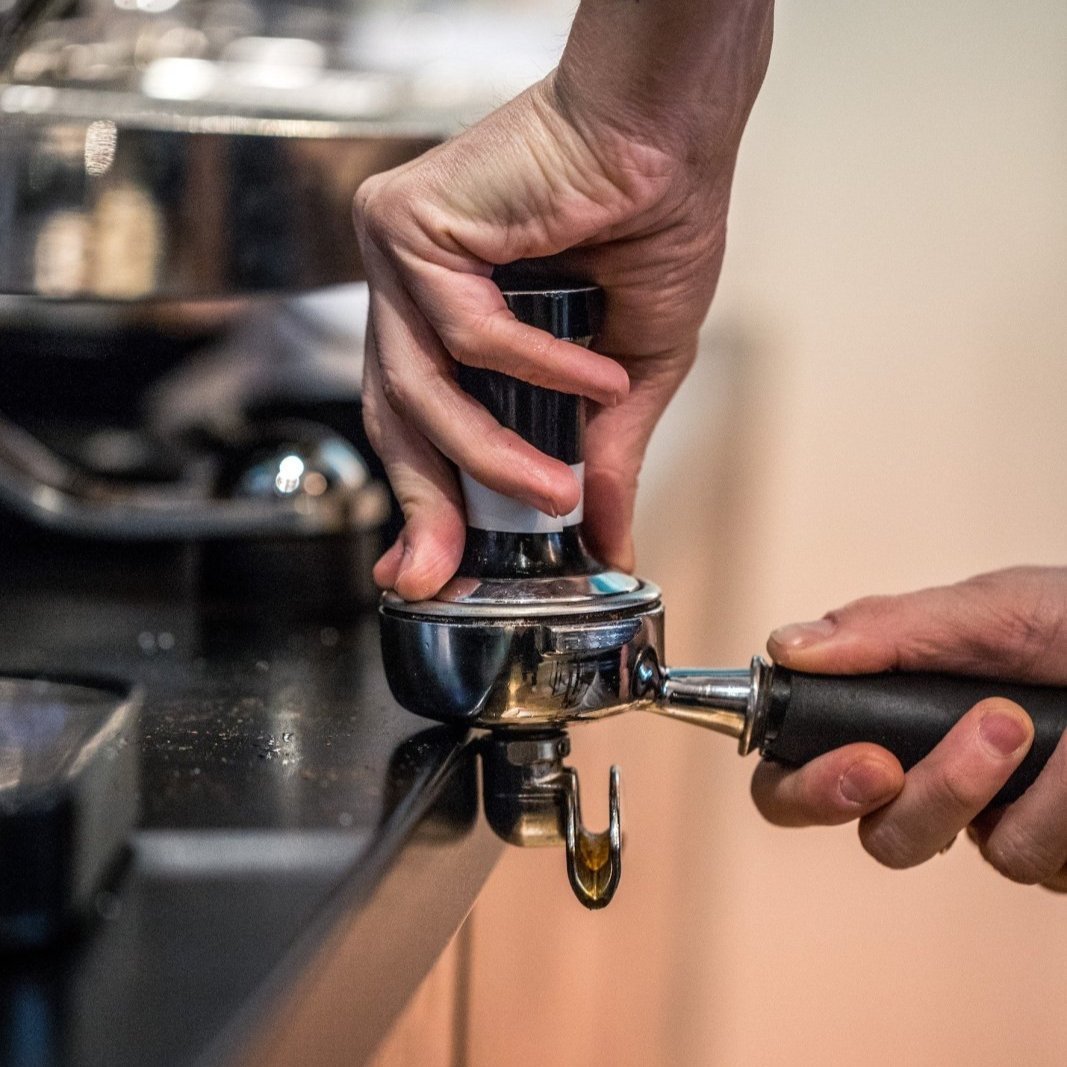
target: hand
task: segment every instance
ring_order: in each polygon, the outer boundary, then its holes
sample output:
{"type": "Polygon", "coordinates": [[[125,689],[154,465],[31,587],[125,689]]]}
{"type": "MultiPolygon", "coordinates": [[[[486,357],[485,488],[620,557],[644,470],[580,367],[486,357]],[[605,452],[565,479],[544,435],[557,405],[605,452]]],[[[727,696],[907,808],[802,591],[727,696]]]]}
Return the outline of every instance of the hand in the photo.
{"type": "MultiPolygon", "coordinates": [[[[970,710],[928,756],[905,773],[893,755],[874,744],[846,745],[795,770],[766,761],[758,766],[752,782],[753,799],[768,821],[781,825],[838,824],[858,819],[862,846],[878,861],[892,868],[911,867],[932,857],[966,827],[987,861],[1011,880],[1067,891],[1067,737],[1061,742],[1033,785],[1013,804],[993,811],[983,811],[1025,756],[1033,739],[1033,726],[1023,708],[1003,699],[987,699],[970,710]]],[[[938,671],[1044,684],[1067,685],[1067,568],[1017,568],[974,578],[956,585],[899,596],[862,599],[813,622],[776,629],[767,644],[771,656],[783,666],[806,672],[852,674],[887,670],[938,671]]]]}
{"type": "Polygon", "coordinates": [[[770,46],[770,4],[764,0],[733,0],[712,4],[665,0],[651,6],[584,0],[558,70],[460,136],[397,170],[373,177],[356,194],[355,222],[371,293],[364,390],[367,436],[381,456],[405,515],[405,530],[375,568],[375,580],[410,600],[432,596],[454,573],[462,554],[466,521],[452,463],[486,486],[552,514],[566,514],[578,504],[580,489],[571,471],[504,429],[455,383],[455,361],[493,369],[593,400],[585,441],[585,529],[593,549],[606,563],[626,570],[634,566],[630,530],[638,472],[653,426],[696,356],[697,334],[716,288],[723,252],[730,185],[740,136],[764,72],[770,46]],[[605,322],[594,353],[517,323],[490,278],[494,264],[556,256],[560,272],[594,281],[606,290],[605,322]]]}

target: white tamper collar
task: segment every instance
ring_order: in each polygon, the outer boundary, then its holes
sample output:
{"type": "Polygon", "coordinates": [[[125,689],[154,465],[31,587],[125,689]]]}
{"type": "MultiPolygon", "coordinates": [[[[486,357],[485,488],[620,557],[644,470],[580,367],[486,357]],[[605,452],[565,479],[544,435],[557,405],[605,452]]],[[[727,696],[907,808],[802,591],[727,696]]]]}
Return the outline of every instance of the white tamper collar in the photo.
{"type": "Polygon", "coordinates": [[[534,534],[559,532],[566,528],[582,523],[584,506],[584,463],[570,465],[583,492],[575,509],[563,516],[553,517],[542,512],[537,509],[489,489],[466,474],[460,471],[461,485],[466,505],[468,525],[474,528],[497,532],[534,534]]]}

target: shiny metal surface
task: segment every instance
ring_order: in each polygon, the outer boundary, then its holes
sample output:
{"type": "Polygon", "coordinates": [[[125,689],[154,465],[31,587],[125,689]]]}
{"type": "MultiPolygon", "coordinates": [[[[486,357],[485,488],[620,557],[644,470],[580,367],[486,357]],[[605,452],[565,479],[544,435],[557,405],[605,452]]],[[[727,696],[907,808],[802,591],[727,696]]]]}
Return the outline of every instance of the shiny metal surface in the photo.
{"type": "Polygon", "coordinates": [[[363,273],[350,222],[351,197],[364,177],[407,161],[435,143],[435,137],[390,128],[384,123],[243,116],[223,113],[192,115],[166,108],[121,111],[106,94],[0,84],[0,292],[63,300],[141,301],[191,299],[318,287],[360,279],[363,273]]]}
{"type": "Polygon", "coordinates": [[[569,749],[561,727],[638,708],[734,737],[742,755],[762,745],[769,694],[766,681],[770,666],[757,656],[747,670],[669,669],[664,664],[663,607],[657,587],[641,582],[632,590],[587,601],[508,601],[506,588],[523,584],[500,582],[496,599],[482,604],[444,601],[408,604],[393,594],[383,594],[379,610],[384,667],[393,696],[407,709],[429,718],[490,729],[483,746],[485,808],[492,827],[504,840],[529,848],[565,842],[568,876],[575,895],[587,908],[603,907],[611,900],[621,878],[621,828],[618,768],[610,774],[608,831],[592,835],[581,826],[578,774],[562,762],[569,749]]]}
{"type": "Polygon", "coordinates": [[[307,537],[378,529],[388,516],[388,499],[383,487],[372,481],[362,460],[348,443],[327,431],[309,432],[281,443],[267,455],[253,456],[227,496],[220,495],[214,486],[196,481],[143,485],[97,477],[74,467],[14,423],[0,416],[0,503],[42,528],[79,536],[143,540],[285,536],[307,537]]]}
{"type": "Polygon", "coordinates": [[[663,611],[658,588],[643,582],[636,590],[602,598],[594,607],[556,603],[497,605],[492,612],[440,604],[431,611],[427,602],[408,604],[392,594],[384,594],[380,608],[383,655],[389,684],[399,702],[413,712],[440,721],[492,727],[533,728],[604,717],[655,697],[636,685],[639,665],[661,656],[663,643],[663,611]]]}
{"type": "Polygon", "coordinates": [[[747,670],[676,669],[665,666],[664,611],[658,587],[639,581],[635,589],[587,603],[499,601],[484,606],[436,601],[407,603],[392,593],[384,593],[380,605],[383,654],[389,685],[400,703],[417,714],[436,720],[490,728],[533,729],[594,720],[638,708],[737,738],[742,755],[760,744],[765,713],[763,682],[768,666],[757,656],[747,670]]]}
{"type": "Polygon", "coordinates": [[[505,618],[514,616],[521,605],[523,616],[544,616],[579,609],[585,614],[617,610],[621,607],[641,606],[658,597],[658,590],[627,573],[604,571],[590,575],[571,575],[518,579],[453,578],[434,599],[408,606],[391,592],[385,593],[385,600],[398,609],[435,617],[505,618]]]}
{"type": "Polygon", "coordinates": [[[139,760],[137,716],[144,696],[142,689],[110,681],[52,679],[39,676],[0,676],[0,871],[0,947],[44,945],[55,941],[88,915],[97,894],[118,863],[139,813],[139,760]]]}
{"type": "Polygon", "coordinates": [[[609,779],[609,823],[606,831],[588,831],[583,824],[577,772],[562,762],[570,751],[570,740],[563,731],[555,730],[528,737],[501,730],[490,734],[480,744],[483,766],[483,789],[485,816],[498,836],[507,842],[524,848],[565,845],[568,879],[577,898],[586,908],[597,909],[609,904],[621,879],[621,824],[619,770],[613,766],[609,779]]]}

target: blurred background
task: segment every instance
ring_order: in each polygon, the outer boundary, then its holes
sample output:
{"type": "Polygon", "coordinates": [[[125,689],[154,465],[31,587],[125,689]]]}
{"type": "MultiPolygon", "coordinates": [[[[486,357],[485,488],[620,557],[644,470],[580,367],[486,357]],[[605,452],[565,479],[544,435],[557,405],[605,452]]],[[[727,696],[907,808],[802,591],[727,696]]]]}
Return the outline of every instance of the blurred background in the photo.
{"type": "MultiPolygon", "coordinates": [[[[637,522],[639,571],[664,587],[672,662],[742,664],[781,622],[813,618],[859,595],[900,592],[1018,563],[1067,563],[1067,304],[1061,292],[1067,273],[1067,7],[1049,1],[1009,7],[989,1],[883,5],[779,0],[771,68],[741,148],[725,271],[706,329],[703,356],[657,432],[642,480],[637,522]]],[[[473,1063],[760,1064],[1062,1064],[1067,1020],[1054,1006],[1067,952],[1067,899],[1007,883],[986,866],[968,841],[915,871],[884,871],[861,851],[852,828],[787,831],[765,826],[747,797],[751,767],[721,738],[636,716],[573,732],[592,825],[603,824],[607,767],[622,764],[628,843],[624,884],[610,909],[584,915],[552,862],[511,849],[475,909],[473,1063]]]]}
{"type": "MultiPolygon", "coordinates": [[[[724,273],[695,370],[657,431],[643,475],[637,520],[639,572],[664,588],[672,663],[742,667],[780,623],[812,618],[863,594],[901,592],[1019,563],[1067,564],[1067,305],[1062,292],[1067,273],[1067,4],[1044,0],[1009,6],[988,0],[856,4],[840,0],[778,0],[772,64],[741,148],[724,273]]],[[[611,908],[588,914],[572,899],[559,854],[508,849],[468,921],[382,1052],[381,1063],[450,1064],[461,1046],[471,1067],[545,1064],[816,1065],[1062,1064],[1067,1017],[1055,1008],[1067,946],[1067,899],[1000,879],[966,841],[915,871],[889,872],[864,855],[851,828],[786,831],[764,825],[747,796],[752,767],[721,737],[634,715],[572,732],[589,826],[605,825],[608,767],[622,765],[627,843],[625,879],[611,908]],[[463,1039],[426,1044],[425,1034],[460,1028],[463,1039]]],[[[0,110],[25,116],[51,106],[53,87],[90,84],[100,71],[133,70],[138,101],[200,119],[234,107],[276,120],[307,109],[318,122],[380,121],[430,134],[475,119],[552,67],[564,43],[575,0],[454,0],[329,4],[99,0],[58,38],[42,31],[15,64],[0,110]],[[128,49],[123,63],[101,60],[98,17],[107,19],[109,49],[128,49]]],[[[176,432],[238,422],[238,411],[300,401],[309,410],[357,398],[364,290],[345,286],[288,305],[254,304],[251,319],[192,368],[153,382],[156,431],[176,432]]],[[[126,196],[101,223],[68,211],[29,256],[37,290],[50,297],[163,297],[162,219],[126,196]],[[94,226],[151,252],[118,280],[79,250],[94,226]]],[[[48,324],[77,312],[76,329],[109,334],[128,311],[33,306],[48,324]]],[[[104,122],[97,161],[79,133],[73,170],[112,165],[104,122]]],[[[275,253],[248,269],[248,291],[274,288],[275,253]]],[[[234,310],[215,305],[192,325],[210,334],[234,310]]],[[[0,322],[25,324],[27,304],[3,297],[0,322]]],[[[333,167],[334,175],[346,251],[349,187],[333,167]]],[[[0,21],[33,6],[33,0],[0,0],[0,21]]],[[[151,330],[170,330],[166,306],[154,306],[151,330]]],[[[253,237],[272,212],[268,202],[247,224],[253,237]]],[[[119,110],[130,85],[107,85],[119,110]]],[[[255,199],[235,182],[238,208],[255,199]]]]}

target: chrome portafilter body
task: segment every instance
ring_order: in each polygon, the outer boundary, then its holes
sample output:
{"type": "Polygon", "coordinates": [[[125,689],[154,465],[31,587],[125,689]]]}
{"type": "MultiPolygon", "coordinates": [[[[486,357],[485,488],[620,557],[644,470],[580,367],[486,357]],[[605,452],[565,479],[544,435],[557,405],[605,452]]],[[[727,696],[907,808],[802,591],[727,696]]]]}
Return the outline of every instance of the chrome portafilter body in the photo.
{"type": "Polygon", "coordinates": [[[435,600],[409,604],[390,592],[383,596],[380,611],[385,670],[392,692],[403,706],[425,717],[491,731],[481,742],[485,813],[490,825],[505,841],[525,847],[565,844],[569,882],[580,901],[589,908],[603,907],[611,900],[621,876],[621,820],[618,769],[613,767],[609,783],[609,826],[604,832],[589,832],[582,823],[577,772],[563,763],[571,748],[564,726],[617,713],[642,698],[639,690],[650,675],[646,666],[658,663],[663,641],[663,611],[658,588],[626,575],[607,571],[595,575],[500,581],[454,580],[435,600]]]}
{"type": "Polygon", "coordinates": [[[439,721],[486,728],[537,729],[604,717],[616,713],[647,696],[648,668],[658,666],[663,648],[663,609],[658,587],[623,574],[608,571],[597,575],[522,581],[483,582],[456,578],[435,600],[409,603],[388,592],[381,601],[381,625],[387,680],[400,703],[416,713],[439,721]]]}

